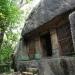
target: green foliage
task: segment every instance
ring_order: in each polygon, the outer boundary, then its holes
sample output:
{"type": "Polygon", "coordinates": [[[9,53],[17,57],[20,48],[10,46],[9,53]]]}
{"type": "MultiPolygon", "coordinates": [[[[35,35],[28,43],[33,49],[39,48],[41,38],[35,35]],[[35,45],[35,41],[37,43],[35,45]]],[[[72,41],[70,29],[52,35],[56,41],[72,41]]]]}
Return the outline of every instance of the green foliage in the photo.
{"type": "Polygon", "coordinates": [[[17,26],[16,25],[15,23],[18,23],[21,19],[21,13],[20,9],[15,2],[16,1],[10,0],[0,0],[0,33],[4,33],[4,34],[3,36],[2,34],[3,37],[1,38],[0,36],[0,40],[2,40],[3,38],[2,44],[0,44],[1,45],[0,52],[0,61],[3,62],[1,61],[6,61],[10,59],[9,56],[10,58],[13,49],[12,44],[13,46],[13,42],[18,38],[16,36],[18,35],[13,34],[12,29],[17,26]],[[4,39],[4,36],[5,35],[6,36],[4,39]]]}
{"type": "MultiPolygon", "coordinates": [[[[20,9],[17,4],[18,0],[0,0],[0,33],[3,32],[4,34],[2,38],[3,39],[0,49],[0,63],[7,62],[11,60],[11,55],[18,40],[18,38],[20,35],[20,34],[17,30],[15,33],[15,29],[16,31],[20,26],[19,25],[21,24],[19,24],[22,20],[22,14],[20,10],[20,9]]],[[[26,3],[28,3],[32,1],[33,0],[25,0],[26,3]]],[[[29,13],[25,14],[26,15],[29,13]]],[[[1,41],[1,37],[0,39],[1,41]]]]}
{"type": "Polygon", "coordinates": [[[18,32],[14,33],[14,31],[13,33],[14,27],[16,27],[16,26],[13,27],[8,27],[7,31],[5,33],[3,42],[1,47],[0,54],[0,61],[3,62],[7,62],[11,60],[11,55],[13,52],[15,46],[18,40],[19,34],[20,36],[19,32],[17,33],[18,32]]]}
{"type": "Polygon", "coordinates": [[[3,62],[1,63],[9,61],[10,60],[9,56],[10,58],[12,51],[11,44],[8,43],[8,41],[4,41],[2,45],[2,50],[0,52],[0,62],[3,62]]]}
{"type": "MultiPolygon", "coordinates": [[[[14,23],[19,20],[20,12],[19,8],[15,3],[10,0],[0,0],[0,21],[2,20],[3,21],[1,25],[10,25],[14,23]]],[[[1,23],[2,22],[0,22],[0,23],[1,23]]]]}

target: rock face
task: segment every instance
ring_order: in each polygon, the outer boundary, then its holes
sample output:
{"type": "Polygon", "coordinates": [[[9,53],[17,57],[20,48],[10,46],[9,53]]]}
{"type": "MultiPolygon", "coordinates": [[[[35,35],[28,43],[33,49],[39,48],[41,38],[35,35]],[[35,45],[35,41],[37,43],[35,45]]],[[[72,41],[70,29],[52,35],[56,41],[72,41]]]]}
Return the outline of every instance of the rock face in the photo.
{"type": "MultiPolygon", "coordinates": [[[[24,65],[25,63],[26,67],[35,67],[38,68],[39,72],[39,75],[75,75],[75,57],[62,57],[60,58],[53,58],[47,59],[49,58],[44,58],[38,61],[36,60],[29,61],[23,62],[24,61],[20,62],[22,61],[18,62],[17,61],[17,66],[19,63],[19,65],[23,64],[24,65]],[[27,65],[28,65],[29,66],[27,66],[27,65]]],[[[21,66],[17,67],[19,69],[22,67],[19,67],[21,66]]]]}
{"type": "Polygon", "coordinates": [[[63,58],[53,59],[50,61],[49,60],[49,64],[53,73],[55,74],[53,75],[74,75],[75,73],[75,67],[74,63],[75,63],[74,57],[61,57],[63,58]]]}
{"type": "Polygon", "coordinates": [[[69,10],[73,9],[75,6],[75,0],[40,0],[39,4],[34,8],[26,21],[26,22],[23,29],[22,34],[23,35],[24,35],[29,32],[38,27],[41,25],[42,25],[47,22],[51,20],[58,15],[62,15],[61,14],[68,11],[69,10]]]}
{"type": "Polygon", "coordinates": [[[72,15],[71,13],[69,17],[70,23],[71,27],[70,25],[71,29],[72,37],[74,49],[75,52],[75,12],[72,12],[72,15]]]}

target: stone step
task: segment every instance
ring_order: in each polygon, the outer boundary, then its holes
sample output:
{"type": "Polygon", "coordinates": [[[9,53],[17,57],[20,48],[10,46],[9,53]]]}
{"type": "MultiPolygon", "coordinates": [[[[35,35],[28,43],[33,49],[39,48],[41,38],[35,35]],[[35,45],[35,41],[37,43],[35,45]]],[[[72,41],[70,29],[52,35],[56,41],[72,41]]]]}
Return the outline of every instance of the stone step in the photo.
{"type": "Polygon", "coordinates": [[[35,75],[31,72],[22,72],[22,75],[35,75]]]}

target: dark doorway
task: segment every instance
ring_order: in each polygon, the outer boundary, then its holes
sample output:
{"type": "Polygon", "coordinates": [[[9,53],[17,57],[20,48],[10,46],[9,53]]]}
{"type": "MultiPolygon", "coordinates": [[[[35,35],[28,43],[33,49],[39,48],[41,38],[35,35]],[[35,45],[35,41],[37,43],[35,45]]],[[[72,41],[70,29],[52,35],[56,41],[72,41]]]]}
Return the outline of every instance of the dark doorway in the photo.
{"type": "Polygon", "coordinates": [[[42,35],[41,38],[42,45],[43,51],[43,55],[46,56],[52,56],[52,48],[51,41],[50,32],[47,33],[42,35]]]}

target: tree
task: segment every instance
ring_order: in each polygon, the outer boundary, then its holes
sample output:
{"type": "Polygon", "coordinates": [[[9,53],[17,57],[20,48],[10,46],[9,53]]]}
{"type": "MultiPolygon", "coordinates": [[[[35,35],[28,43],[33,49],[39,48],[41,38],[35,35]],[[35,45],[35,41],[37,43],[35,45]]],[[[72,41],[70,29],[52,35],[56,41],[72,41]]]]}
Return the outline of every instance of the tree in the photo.
{"type": "Polygon", "coordinates": [[[0,0],[0,61],[4,60],[5,61],[10,58],[8,57],[11,55],[13,47],[12,49],[12,45],[14,41],[13,41],[16,37],[16,35],[12,33],[12,30],[15,26],[16,28],[16,23],[18,23],[21,19],[21,13],[20,9],[16,3],[16,1],[12,0],[0,0]],[[6,38],[4,38],[4,36],[5,34],[6,38]],[[10,42],[11,40],[11,44],[10,42]]]}
{"type": "Polygon", "coordinates": [[[12,25],[13,27],[14,25],[14,24],[20,20],[20,12],[21,14],[20,9],[15,2],[16,1],[10,0],[0,0],[0,48],[1,50],[1,46],[3,41],[4,34],[8,27],[12,25]]]}
{"type": "MultiPolygon", "coordinates": [[[[20,10],[20,6],[23,6],[26,1],[26,5],[27,3],[31,3],[29,2],[33,0],[25,0],[27,1],[23,0],[0,0],[0,61],[4,61],[5,62],[9,61],[10,58],[9,58],[11,55],[14,49],[14,46],[17,41],[19,36],[20,36],[20,33],[19,32],[15,33],[12,31],[15,30],[19,27],[21,27],[16,23],[20,23],[23,17],[23,19],[24,19],[20,10]],[[17,3],[17,2],[19,2],[18,6],[17,3]]],[[[28,12],[27,14],[25,14],[27,17],[28,12]]],[[[26,11],[28,11],[27,9],[26,11]]]]}

